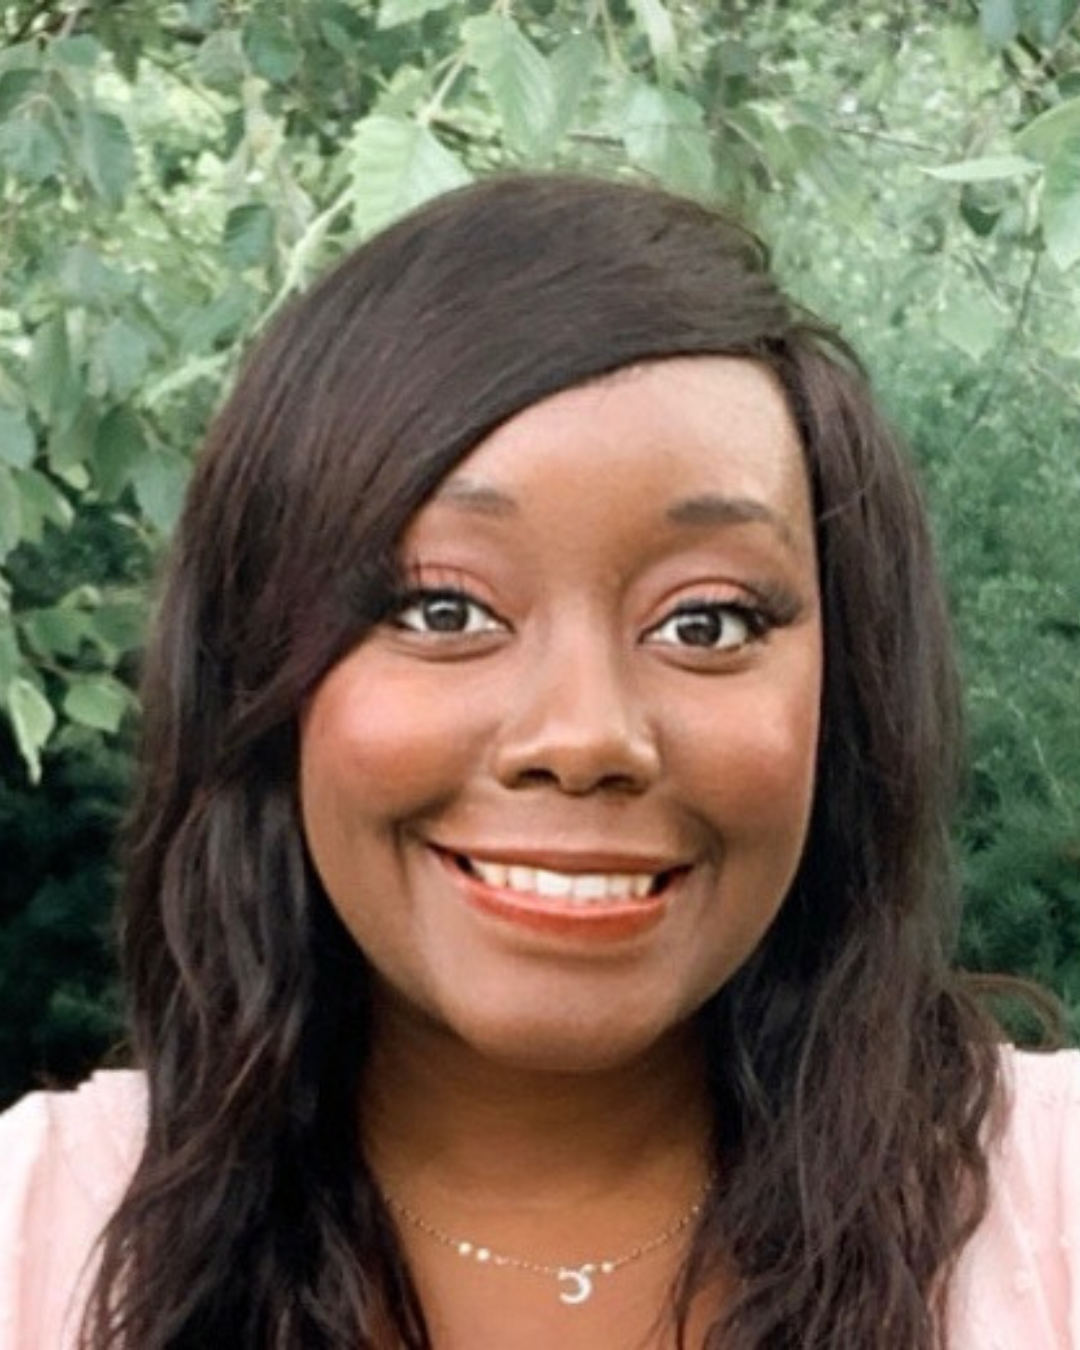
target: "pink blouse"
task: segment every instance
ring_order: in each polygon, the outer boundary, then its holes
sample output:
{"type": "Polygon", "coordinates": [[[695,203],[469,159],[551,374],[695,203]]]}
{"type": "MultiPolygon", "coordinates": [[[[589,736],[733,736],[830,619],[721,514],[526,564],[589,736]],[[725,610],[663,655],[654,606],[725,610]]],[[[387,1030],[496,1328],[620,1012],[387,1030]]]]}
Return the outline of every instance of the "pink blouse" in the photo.
{"type": "MultiPolygon", "coordinates": [[[[960,1258],[950,1304],[950,1350],[1080,1350],[1080,1052],[1037,1055],[1005,1051],[1010,1101],[1009,1123],[993,1161],[993,1193],[990,1213],[960,1258]]],[[[137,1072],[99,1072],[74,1093],[32,1093],[0,1118],[0,1350],[71,1350],[98,1231],[120,1198],[139,1154],[145,1118],[145,1086],[137,1072]]]]}

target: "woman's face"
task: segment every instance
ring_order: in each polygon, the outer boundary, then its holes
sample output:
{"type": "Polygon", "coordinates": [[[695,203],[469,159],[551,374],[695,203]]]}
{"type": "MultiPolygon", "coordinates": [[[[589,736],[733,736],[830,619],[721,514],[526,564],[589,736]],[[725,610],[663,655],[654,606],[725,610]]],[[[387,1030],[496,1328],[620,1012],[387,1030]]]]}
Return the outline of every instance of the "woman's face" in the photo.
{"type": "Polygon", "coordinates": [[[774,377],[748,360],[697,356],[647,363],[540,401],[500,426],[461,463],[414,519],[402,543],[407,590],[394,614],[328,672],[304,710],[301,732],[301,809],[311,856],[333,905],[375,969],[380,997],[490,1057],[522,1066],[586,1070],[626,1062],[684,1024],[753,952],[783,902],[803,849],[813,793],[822,671],[821,620],[809,492],[797,433],[774,377]]]}

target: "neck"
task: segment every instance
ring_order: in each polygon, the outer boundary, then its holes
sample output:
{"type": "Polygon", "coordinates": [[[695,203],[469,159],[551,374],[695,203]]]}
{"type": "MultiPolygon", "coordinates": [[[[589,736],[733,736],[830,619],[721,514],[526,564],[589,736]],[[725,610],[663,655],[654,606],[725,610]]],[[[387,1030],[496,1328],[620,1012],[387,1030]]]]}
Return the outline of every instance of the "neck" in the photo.
{"type": "Polygon", "coordinates": [[[442,1206],[454,1202],[483,1208],[510,1200],[541,1210],[569,1206],[619,1193],[692,1195],[707,1169],[710,1111],[706,1095],[704,1056],[695,1028],[683,1028],[628,1063],[588,1073],[563,1073],[492,1062],[441,1028],[398,1009],[382,1009],[361,1093],[364,1145],[380,1182],[402,1199],[442,1206]]]}

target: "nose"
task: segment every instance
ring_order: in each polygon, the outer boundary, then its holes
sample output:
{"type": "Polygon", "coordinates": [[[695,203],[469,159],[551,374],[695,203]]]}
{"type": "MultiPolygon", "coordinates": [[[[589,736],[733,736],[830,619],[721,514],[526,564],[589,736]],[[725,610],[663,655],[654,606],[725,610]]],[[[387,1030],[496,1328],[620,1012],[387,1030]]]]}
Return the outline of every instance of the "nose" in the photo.
{"type": "Polygon", "coordinates": [[[495,773],[501,784],[513,788],[547,785],[573,796],[585,796],[599,789],[640,794],[656,781],[661,767],[658,741],[639,698],[635,697],[627,656],[613,644],[578,634],[574,639],[548,643],[515,690],[511,715],[504,721],[495,744],[495,773]]]}

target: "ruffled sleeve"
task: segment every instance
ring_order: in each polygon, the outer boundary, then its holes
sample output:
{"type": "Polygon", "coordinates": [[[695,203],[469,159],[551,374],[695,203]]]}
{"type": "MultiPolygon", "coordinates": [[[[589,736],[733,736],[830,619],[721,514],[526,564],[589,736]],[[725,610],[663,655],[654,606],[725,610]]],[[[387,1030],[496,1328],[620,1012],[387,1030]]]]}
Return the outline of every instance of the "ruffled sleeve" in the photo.
{"type": "Polygon", "coordinates": [[[1071,1350],[1080,1349],[1080,1051],[1067,1057],[1072,1069],[1063,1077],[1063,1092],[1064,1100],[1059,1168],[1061,1204],[1060,1241],[1067,1284],[1068,1322],[1071,1350]]]}
{"type": "Polygon", "coordinates": [[[962,1257],[955,1276],[950,1305],[949,1350],[1080,1350],[1080,1052],[1068,1051],[1045,1055],[1006,1050],[1003,1062],[1008,1108],[1004,1131],[991,1156],[991,1198],[989,1212],[962,1257]]]}
{"type": "Polygon", "coordinates": [[[98,1073],[74,1093],[32,1093],[0,1117],[0,1350],[64,1350],[73,1345],[88,1284],[92,1277],[95,1242],[122,1195],[138,1157],[145,1127],[145,1091],[141,1075],[132,1072],[98,1073]]]}
{"type": "Polygon", "coordinates": [[[23,1337],[20,1328],[23,1299],[22,1287],[26,1268],[26,1236],[34,1195],[42,1168],[48,1127],[47,1111],[43,1094],[33,1094],[0,1117],[0,1350],[16,1350],[23,1337]]]}

